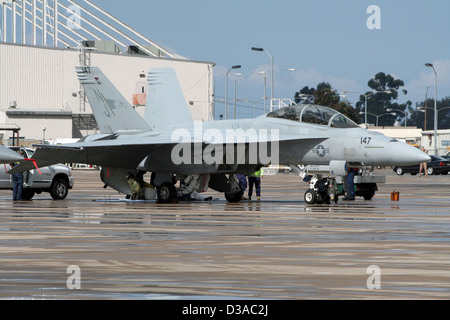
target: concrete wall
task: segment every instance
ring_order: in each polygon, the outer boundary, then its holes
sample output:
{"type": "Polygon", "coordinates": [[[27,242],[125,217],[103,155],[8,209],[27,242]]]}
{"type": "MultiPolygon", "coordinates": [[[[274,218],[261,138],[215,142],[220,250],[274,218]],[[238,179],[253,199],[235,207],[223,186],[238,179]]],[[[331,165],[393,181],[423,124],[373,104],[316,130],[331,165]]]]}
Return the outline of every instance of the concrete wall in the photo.
{"type": "Polygon", "coordinates": [[[8,122],[16,124],[21,128],[20,132],[20,136],[30,140],[57,139],[56,138],[72,138],[72,116],[66,113],[55,115],[48,113],[43,113],[41,114],[17,115],[13,114],[8,115],[8,122]]]}
{"type": "MultiPolygon", "coordinates": [[[[28,139],[42,139],[42,130],[46,123],[41,121],[21,120],[17,117],[13,119],[4,115],[10,106],[10,101],[15,101],[17,105],[17,110],[40,110],[71,111],[75,113],[83,112],[92,113],[88,103],[85,107],[80,101],[80,86],[75,71],[75,66],[79,65],[80,54],[77,50],[48,48],[0,43],[0,110],[3,114],[0,119],[4,123],[17,123],[27,131],[23,132],[28,139]]],[[[206,121],[211,119],[213,76],[213,63],[126,55],[101,53],[91,53],[91,64],[100,67],[105,74],[129,102],[133,105],[133,95],[140,93],[144,85],[146,90],[147,75],[151,68],[158,67],[170,67],[174,68],[189,107],[194,119],[198,121],[206,121]],[[140,74],[146,74],[143,79],[140,74]]],[[[55,131],[54,138],[67,138],[66,133],[73,130],[66,130],[68,125],[66,119],[60,123],[51,123],[55,131]]],[[[145,106],[137,106],[138,113],[143,114],[145,106]]],[[[47,124],[48,133],[53,129],[47,124]]]]}

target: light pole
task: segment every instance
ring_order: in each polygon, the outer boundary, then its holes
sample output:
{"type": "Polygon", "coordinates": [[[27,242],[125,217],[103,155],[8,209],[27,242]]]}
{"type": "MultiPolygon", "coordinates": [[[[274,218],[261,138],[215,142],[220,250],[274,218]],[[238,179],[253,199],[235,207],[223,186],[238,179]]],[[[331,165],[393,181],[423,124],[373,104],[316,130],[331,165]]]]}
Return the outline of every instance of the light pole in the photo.
{"type": "Polygon", "coordinates": [[[424,123],[424,131],[427,131],[427,109],[428,91],[430,87],[431,86],[427,86],[425,97],[425,106],[424,123]]]}
{"type": "Polygon", "coordinates": [[[374,92],[363,95],[362,93],[356,92],[346,91],[342,91],[343,94],[350,93],[354,93],[362,95],[365,97],[365,129],[367,129],[367,113],[368,101],[368,97],[369,97],[378,93],[387,93],[389,94],[393,92],[390,90],[384,90],[386,91],[374,92]]]}
{"type": "MultiPolygon", "coordinates": [[[[376,115],[372,113],[367,113],[369,114],[376,117],[376,127],[378,127],[378,121],[379,117],[381,117],[385,115],[396,115],[396,113],[384,113],[380,115],[376,115]]],[[[363,112],[358,113],[361,115],[362,115],[365,113],[363,112]]],[[[387,109],[386,111],[388,111],[387,109]]]]}
{"type": "Polygon", "coordinates": [[[274,97],[274,58],[266,49],[262,48],[260,48],[252,47],[251,50],[256,51],[262,52],[264,51],[267,53],[271,60],[271,73],[272,77],[271,82],[272,80],[271,87],[271,108],[272,106],[272,105],[274,97]]]}
{"type": "MultiPolygon", "coordinates": [[[[284,71],[288,71],[292,72],[296,70],[297,69],[291,68],[287,68],[289,69],[281,69],[273,73],[274,74],[270,76],[273,80],[273,76],[279,73],[280,72],[284,71]]],[[[271,106],[270,110],[272,113],[273,109],[274,105],[273,106],[273,101],[275,100],[277,100],[272,97],[271,103],[270,108],[271,106]]],[[[266,112],[266,107],[265,109],[265,114],[266,112]]],[[[273,96],[273,93],[272,94],[273,96]]]]}
{"type": "Polygon", "coordinates": [[[264,76],[264,113],[265,115],[267,111],[266,104],[266,99],[267,93],[266,95],[267,80],[267,76],[265,71],[261,71],[257,73],[264,76]]]}
{"type": "Polygon", "coordinates": [[[236,114],[237,102],[236,104],[237,100],[237,92],[236,94],[237,88],[236,90],[237,85],[237,81],[238,77],[240,77],[243,75],[239,73],[236,73],[234,81],[234,118],[236,121],[236,114]]]}
{"type": "Polygon", "coordinates": [[[231,67],[226,74],[226,78],[225,101],[225,119],[228,120],[228,76],[231,70],[236,69],[240,69],[241,67],[241,65],[235,65],[231,67]]]}
{"type": "Polygon", "coordinates": [[[437,124],[438,126],[437,119],[438,121],[437,116],[437,74],[433,64],[429,63],[425,63],[425,66],[433,69],[435,76],[435,100],[434,113],[435,111],[434,118],[434,151],[436,156],[438,155],[437,152],[437,124]]]}
{"type": "Polygon", "coordinates": [[[388,112],[392,112],[392,115],[398,115],[394,112],[400,112],[404,114],[405,116],[405,129],[407,126],[407,113],[404,111],[398,109],[394,109],[388,108],[385,110],[388,112]]]}
{"type": "MultiPolygon", "coordinates": [[[[235,84],[234,91],[234,119],[236,119],[236,99],[237,101],[236,92],[237,88],[236,90],[237,85],[236,83],[239,77],[239,79],[241,79],[251,74],[259,74],[264,76],[265,80],[265,87],[264,87],[266,90],[266,74],[263,70],[262,72],[250,72],[246,74],[242,75],[244,74],[236,73],[234,82],[235,81],[234,86],[235,84]]],[[[266,92],[264,92],[264,95],[266,95],[266,92]]]]}

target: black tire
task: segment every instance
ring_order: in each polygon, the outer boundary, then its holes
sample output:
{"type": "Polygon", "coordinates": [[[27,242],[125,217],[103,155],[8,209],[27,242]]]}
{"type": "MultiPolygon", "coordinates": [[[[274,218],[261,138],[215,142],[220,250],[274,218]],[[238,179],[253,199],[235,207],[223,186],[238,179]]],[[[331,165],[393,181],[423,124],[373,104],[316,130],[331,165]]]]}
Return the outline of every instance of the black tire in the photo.
{"type": "Polygon", "coordinates": [[[23,189],[22,194],[21,196],[23,200],[31,200],[34,196],[36,192],[32,189],[23,189]]]}
{"type": "Polygon", "coordinates": [[[244,192],[242,191],[240,191],[234,194],[231,194],[227,192],[225,192],[225,196],[226,200],[230,203],[239,203],[242,199],[243,194],[244,196],[244,192]]]}
{"type": "Polygon", "coordinates": [[[339,200],[339,196],[337,194],[334,199],[335,204],[337,204],[339,200]]]}
{"type": "Polygon", "coordinates": [[[157,188],[157,195],[158,203],[166,204],[168,203],[172,203],[173,200],[177,199],[177,191],[175,187],[172,183],[168,182],[165,182],[157,188]]]}
{"type": "Polygon", "coordinates": [[[372,200],[372,198],[373,198],[375,194],[372,192],[367,192],[363,194],[363,197],[364,199],[370,201],[368,200],[372,200]]]}
{"type": "Polygon", "coordinates": [[[58,179],[53,182],[50,188],[50,193],[51,197],[55,200],[63,200],[67,197],[69,189],[69,185],[67,181],[63,179],[58,179]]]}
{"type": "Polygon", "coordinates": [[[305,192],[304,197],[304,199],[307,204],[315,204],[317,200],[317,194],[314,190],[310,189],[309,189],[305,192]]]}

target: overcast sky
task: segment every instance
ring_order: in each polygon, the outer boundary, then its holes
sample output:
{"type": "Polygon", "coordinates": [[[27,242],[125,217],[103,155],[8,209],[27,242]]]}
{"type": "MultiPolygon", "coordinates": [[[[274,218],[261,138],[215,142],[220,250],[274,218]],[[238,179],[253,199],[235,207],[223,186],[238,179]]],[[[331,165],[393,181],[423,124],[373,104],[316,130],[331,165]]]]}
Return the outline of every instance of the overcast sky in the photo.
{"type": "MultiPolygon", "coordinates": [[[[221,78],[232,65],[242,65],[241,74],[262,71],[270,72],[270,58],[266,53],[251,51],[251,47],[263,47],[274,57],[276,71],[295,67],[295,72],[281,71],[275,75],[275,96],[281,98],[293,98],[296,91],[305,86],[316,86],[319,82],[326,81],[339,91],[367,92],[367,81],[381,70],[403,80],[409,92],[407,96],[400,95],[401,102],[411,100],[414,104],[424,99],[427,86],[431,86],[429,95],[434,96],[434,72],[423,65],[427,62],[434,63],[438,76],[438,99],[450,96],[450,0],[320,0],[316,1],[298,0],[133,0],[124,1],[114,0],[93,0],[101,7],[167,49],[193,60],[215,62],[215,78],[221,78]],[[374,11],[367,12],[370,5],[376,5],[380,10],[379,15],[374,11]]],[[[257,100],[263,98],[263,77],[255,73],[238,80],[238,99],[257,100]]],[[[217,96],[225,97],[224,79],[217,82],[217,96]]],[[[234,79],[230,77],[230,96],[234,95],[234,79]]],[[[347,98],[352,102],[358,99],[358,95],[348,94],[347,98]]],[[[267,90],[270,97],[270,78],[267,90]]]]}

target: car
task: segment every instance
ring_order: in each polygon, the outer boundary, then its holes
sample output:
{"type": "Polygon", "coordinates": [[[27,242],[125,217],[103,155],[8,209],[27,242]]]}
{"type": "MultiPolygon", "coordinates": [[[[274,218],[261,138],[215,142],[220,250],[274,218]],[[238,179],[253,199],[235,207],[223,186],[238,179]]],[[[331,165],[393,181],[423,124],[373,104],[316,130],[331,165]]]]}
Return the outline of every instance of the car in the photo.
{"type": "MultiPolygon", "coordinates": [[[[446,158],[431,155],[431,160],[427,164],[427,171],[429,175],[437,174],[441,174],[445,175],[449,173],[450,169],[449,160],[445,159],[446,158]]],[[[405,173],[410,173],[411,175],[415,175],[419,173],[420,165],[400,167],[393,167],[393,171],[397,173],[397,175],[402,175],[405,173]]]]}
{"type": "MultiPolygon", "coordinates": [[[[62,200],[66,198],[70,189],[72,189],[74,185],[74,178],[69,167],[61,164],[57,164],[35,170],[24,172],[24,186],[22,194],[22,200],[31,200],[35,194],[40,194],[43,192],[49,192],[52,198],[56,200],[62,200]]],[[[13,186],[13,182],[12,175],[7,173],[11,168],[10,164],[0,164],[0,190],[12,190],[13,186]]],[[[16,152],[20,150],[25,157],[31,159],[34,153],[34,150],[30,148],[20,147],[8,147],[12,150],[16,152]]]]}
{"type": "Polygon", "coordinates": [[[450,153],[449,151],[446,155],[442,156],[443,158],[450,161],[450,153]]]}

